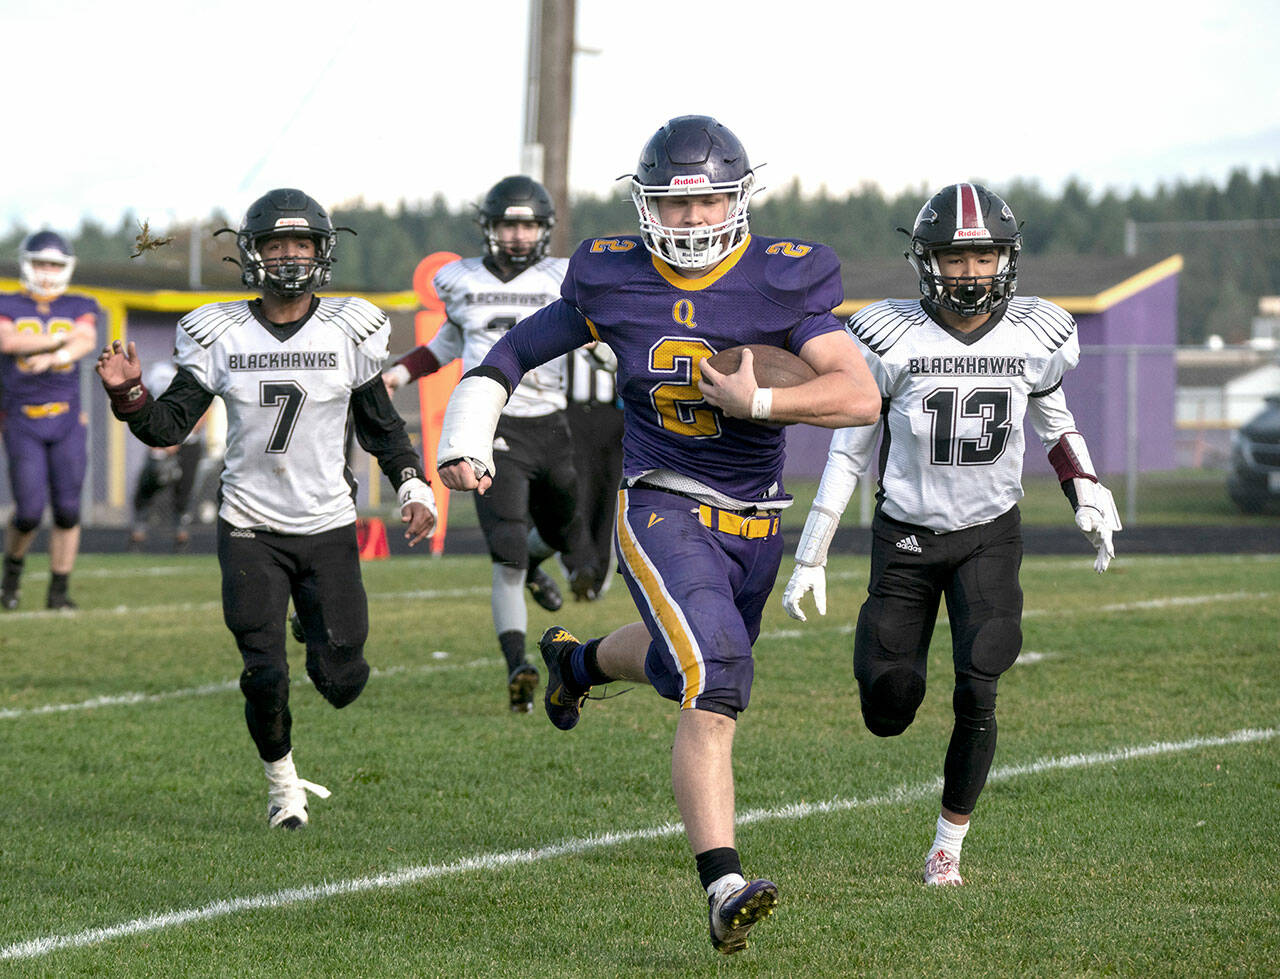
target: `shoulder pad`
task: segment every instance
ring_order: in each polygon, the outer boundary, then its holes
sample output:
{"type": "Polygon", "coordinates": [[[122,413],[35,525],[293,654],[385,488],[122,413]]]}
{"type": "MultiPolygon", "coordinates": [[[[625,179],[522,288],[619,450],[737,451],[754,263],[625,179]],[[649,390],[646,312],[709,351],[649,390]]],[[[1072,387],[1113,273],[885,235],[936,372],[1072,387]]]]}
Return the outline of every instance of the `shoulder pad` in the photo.
{"type": "Polygon", "coordinates": [[[331,297],[321,299],[315,314],[316,320],[332,323],[359,345],[388,323],[387,314],[374,304],[360,297],[331,297]]]}
{"type": "Polygon", "coordinates": [[[651,255],[637,236],[614,236],[583,240],[570,260],[561,293],[566,301],[578,307],[594,298],[615,290],[647,267],[652,268],[651,255]]]}
{"type": "Polygon", "coordinates": [[[1032,296],[1028,297],[1015,296],[1010,301],[1005,317],[1010,323],[1026,328],[1052,353],[1060,348],[1076,333],[1076,324],[1072,316],[1066,310],[1047,300],[1032,296]]]}
{"type": "Polygon", "coordinates": [[[882,356],[913,327],[921,325],[929,318],[918,300],[891,299],[878,301],[865,307],[849,318],[848,326],[852,334],[878,355],[882,356]]]}
{"type": "Polygon", "coordinates": [[[798,240],[769,238],[753,235],[745,260],[763,273],[753,277],[755,288],[772,301],[787,308],[810,313],[829,312],[841,303],[844,297],[839,262],[834,252],[825,245],[798,240]]]}
{"type": "Polygon", "coordinates": [[[185,334],[195,343],[203,348],[208,348],[229,329],[247,323],[252,317],[247,300],[212,303],[200,307],[185,316],[179,321],[178,329],[185,334]]]}

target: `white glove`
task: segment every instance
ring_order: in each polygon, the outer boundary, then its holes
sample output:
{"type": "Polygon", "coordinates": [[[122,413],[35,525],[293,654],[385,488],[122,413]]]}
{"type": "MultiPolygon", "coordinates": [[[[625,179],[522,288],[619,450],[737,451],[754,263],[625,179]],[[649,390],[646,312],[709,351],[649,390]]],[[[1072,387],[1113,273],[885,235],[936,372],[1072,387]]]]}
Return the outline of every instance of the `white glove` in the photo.
{"type": "Polygon", "coordinates": [[[1113,534],[1123,529],[1112,493],[1099,482],[1077,478],[1073,481],[1077,496],[1076,524],[1098,553],[1093,568],[1100,574],[1106,571],[1115,553],[1113,542],[1113,534]]]}
{"type": "Polygon", "coordinates": [[[803,622],[807,620],[800,604],[807,593],[812,592],[816,609],[821,616],[826,614],[825,569],[820,565],[796,564],[783,595],[783,606],[790,617],[803,622]]]}

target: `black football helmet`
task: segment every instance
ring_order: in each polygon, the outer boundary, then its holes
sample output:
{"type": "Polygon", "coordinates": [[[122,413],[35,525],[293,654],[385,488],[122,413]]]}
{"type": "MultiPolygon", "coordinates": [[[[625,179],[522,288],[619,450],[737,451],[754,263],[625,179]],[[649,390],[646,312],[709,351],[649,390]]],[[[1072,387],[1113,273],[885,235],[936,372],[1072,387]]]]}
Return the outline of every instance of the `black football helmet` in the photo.
{"type": "Polygon", "coordinates": [[[61,235],[47,230],[34,233],[25,238],[19,248],[19,277],[22,288],[37,299],[50,300],[62,294],[68,288],[76,261],[72,247],[61,235]],[[59,265],[58,270],[36,269],[34,265],[37,261],[59,265]]]}
{"type": "Polygon", "coordinates": [[[477,208],[477,221],[481,226],[489,254],[499,263],[520,270],[535,264],[545,256],[555,221],[555,208],[550,194],[542,184],[528,176],[514,175],[500,180],[487,193],[483,201],[477,208]],[[494,224],[503,221],[536,221],[540,228],[540,234],[531,250],[523,254],[516,253],[502,246],[497,239],[494,224]]]}
{"type": "Polygon", "coordinates": [[[754,191],[754,174],[741,141],[729,129],[710,116],[688,115],[671,119],[654,134],[643,148],[631,185],[631,195],[638,214],[642,241],[652,254],[675,267],[697,270],[713,265],[744,241],[748,231],[748,203],[754,191]],[[663,196],[720,194],[725,192],[733,197],[725,222],[705,228],[676,228],[663,225],[658,216],[656,199],[663,196]]]}
{"type": "Polygon", "coordinates": [[[1021,247],[1019,226],[1006,202],[983,186],[969,183],[959,183],[945,187],[924,204],[915,220],[906,257],[917,272],[921,294],[938,306],[965,316],[973,316],[996,311],[1015,294],[1017,262],[1021,247]],[[937,252],[957,248],[995,248],[999,255],[996,274],[992,277],[949,279],[944,282],[936,257],[937,252]]]}
{"type": "MultiPolygon", "coordinates": [[[[280,188],[268,192],[250,205],[236,234],[243,284],[250,289],[265,290],[284,297],[293,297],[322,288],[330,282],[333,256],[337,235],[335,229],[325,209],[302,191],[290,188],[280,188]],[[315,256],[272,263],[271,268],[265,264],[260,252],[261,242],[280,235],[309,236],[315,244],[315,256]]],[[[224,227],[218,234],[232,230],[224,227]]]]}

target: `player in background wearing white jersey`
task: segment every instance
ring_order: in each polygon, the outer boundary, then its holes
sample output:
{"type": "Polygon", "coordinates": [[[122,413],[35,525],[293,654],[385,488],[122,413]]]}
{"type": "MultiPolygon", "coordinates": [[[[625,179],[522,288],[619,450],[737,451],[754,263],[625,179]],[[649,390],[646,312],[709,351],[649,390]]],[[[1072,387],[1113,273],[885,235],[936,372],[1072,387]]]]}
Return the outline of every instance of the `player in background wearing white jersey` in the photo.
{"type": "MultiPolygon", "coordinates": [[[[522,592],[527,588],[541,607],[554,612],[563,604],[558,587],[538,563],[561,551],[575,596],[582,601],[596,598],[596,571],[590,559],[590,547],[577,499],[578,478],[566,413],[565,358],[560,357],[526,374],[504,408],[495,437],[497,471],[489,491],[475,496],[477,513],[493,563],[491,601],[493,623],[506,668],[509,708],[516,713],[531,712],[540,674],[526,655],[527,610],[522,592]]],[[[555,216],[553,201],[543,185],[525,175],[505,177],[488,191],[476,215],[485,237],[486,254],[449,263],[436,274],[433,285],[445,306],[447,320],[431,343],[415,348],[384,371],[384,381],[391,392],[461,356],[464,373],[476,367],[494,345],[516,323],[558,298],[568,260],[545,256],[555,216]]]]}
{"type": "Polygon", "coordinates": [[[306,670],[316,689],[337,709],[357,699],[370,673],[362,651],[368,632],[368,607],[361,577],[356,532],[355,481],[346,464],[344,434],[350,417],[361,445],[374,456],[396,489],[411,546],[429,535],[435,524],[435,504],[420,461],[380,379],[391,329],[386,314],[362,298],[317,298],[313,292],[329,283],[337,234],[324,208],[297,189],[275,189],[250,205],[237,235],[245,286],[261,290],[261,299],[208,304],[183,317],[176,330],[176,377],[157,399],[146,390],[134,344],[113,343],[100,354],[97,367],[115,413],[145,445],[178,445],[217,396],[225,401],[228,419],[227,446],[219,496],[218,555],[222,573],[223,615],[245,662],[240,679],[248,728],[266,770],[269,826],[296,830],[308,823],[307,791],[327,798],[328,789],[299,778],[293,761],[285,623],[290,598],[299,612],[306,639],[306,670]]]}
{"type": "Polygon", "coordinates": [[[1080,358],[1075,324],[1068,312],[1040,298],[1014,296],[1021,239],[1013,213],[1001,198],[977,184],[948,185],[926,202],[916,219],[907,257],[919,276],[921,301],[886,300],[867,306],[848,322],[884,398],[880,425],[836,431],[814,504],[808,516],[782,603],[789,615],[804,622],[801,599],[812,591],[819,614],[825,614],[825,559],[838,521],[885,427],[867,599],[861,609],[855,635],[854,666],[865,724],[880,738],[901,734],[912,722],[925,693],[927,655],[941,597],[945,596],[953,643],[955,724],[945,759],[941,810],[923,871],[926,885],[960,885],[960,848],[995,754],[997,680],[1017,659],[1022,643],[1019,569],[1023,550],[1017,501],[1022,497],[1023,419],[1028,414],[1075,512],[1075,521],[1096,550],[1095,571],[1104,572],[1114,554],[1112,536],[1121,526],[1111,493],[1100,483],[1061,388],[1062,377],[1080,358]]]}

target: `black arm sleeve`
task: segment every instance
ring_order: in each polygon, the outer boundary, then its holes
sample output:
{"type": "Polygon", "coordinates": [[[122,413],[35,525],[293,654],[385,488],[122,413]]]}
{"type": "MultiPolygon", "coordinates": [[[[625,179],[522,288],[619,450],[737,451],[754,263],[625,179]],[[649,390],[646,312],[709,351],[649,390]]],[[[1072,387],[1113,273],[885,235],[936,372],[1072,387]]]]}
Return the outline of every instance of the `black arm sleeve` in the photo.
{"type": "Polygon", "coordinates": [[[376,458],[381,469],[396,490],[409,478],[417,478],[427,482],[420,456],[414,449],[409,439],[404,422],[394,407],[379,374],[362,386],[352,391],[350,402],[356,436],[361,447],[376,458]]]}
{"type": "Polygon", "coordinates": [[[145,444],[154,447],[165,447],[180,444],[190,433],[212,403],[214,395],[202,387],[188,371],[180,367],[174,379],[166,390],[157,398],[149,397],[141,409],[124,417],[134,435],[145,444]]]}

